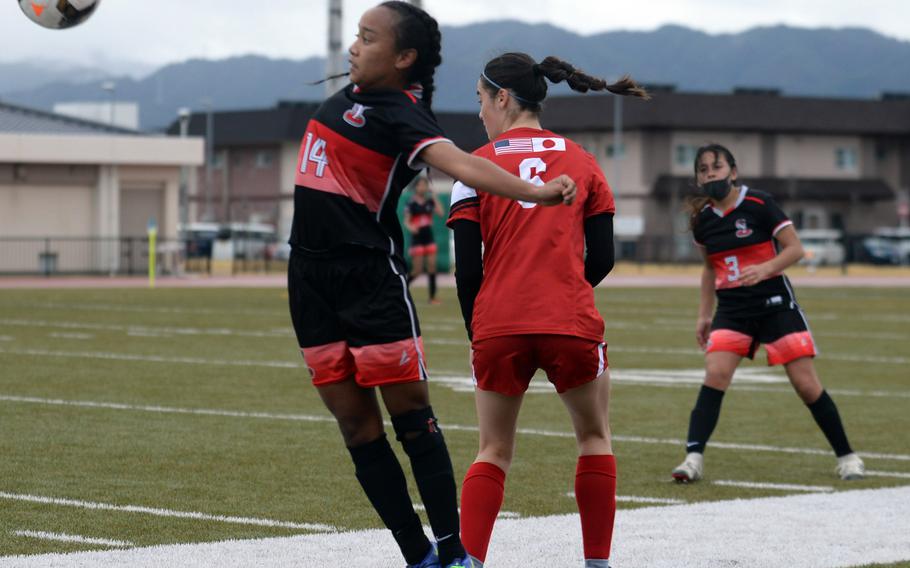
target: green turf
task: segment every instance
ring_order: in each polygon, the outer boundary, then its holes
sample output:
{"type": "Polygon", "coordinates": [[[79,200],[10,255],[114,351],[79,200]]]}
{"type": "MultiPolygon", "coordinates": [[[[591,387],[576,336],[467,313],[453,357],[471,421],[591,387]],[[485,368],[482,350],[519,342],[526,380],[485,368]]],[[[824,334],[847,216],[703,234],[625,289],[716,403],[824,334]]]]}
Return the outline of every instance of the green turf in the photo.
{"type": "MultiPolygon", "coordinates": [[[[5,493],[303,523],[323,523],[347,530],[381,526],[352,475],[352,465],[335,426],[304,372],[287,316],[285,292],[273,289],[0,291],[0,398],[0,488],[5,493]],[[48,404],[50,400],[128,405],[120,408],[48,404]],[[265,416],[227,416],[227,412],[269,414],[265,416]],[[189,414],[185,410],[213,410],[212,414],[189,414]],[[14,396],[45,401],[10,400],[14,396]]],[[[835,396],[855,448],[867,452],[907,454],[907,429],[910,293],[895,289],[806,289],[799,294],[822,352],[816,366],[827,389],[863,392],[835,396]],[[872,397],[872,391],[896,394],[872,397]]],[[[612,389],[611,413],[622,495],[703,501],[786,494],[778,491],[724,487],[703,483],[680,487],[669,482],[668,472],[682,458],[682,447],[621,440],[624,436],[683,439],[698,386],[656,386],[617,382],[612,389]]],[[[126,541],[145,545],[289,535],[305,531],[36,503],[0,497],[0,556],[98,549],[97,545],[67,544],[13,535],[16,530],[43,531],[126,541]]],[[[703,360],[694,343],[695,289],[600,289],[597,302],[606,320],[612,369],[700,369],[703,360]]],[[[519,427],[562,432],[566,437],[520,436],[503,509],[526,517],[571,512],[575,449],[566,412],[554,393],[526,395],[519,427]]],[[[827,444],[802,403],[785,383],[737,389],[734,382],[713,441],[824,449],[827,444]]],[[[879,477],[845,485],[834,477],[832,456],[708,448],[708,478],[833,486],[837,489],[899,486],[910,480],[879,477]]],[[[442,289],[442,306],[424,305],[425,290],[417,288],[417,297],[431,374],[469,377],[465,336],[453,289],[442,289]]],[[[442,425],[476,425],[472,395],[431,382],[431,398],[442,425]]],[[[448,429],[446,433],[459,481],[476,451],[476,431],[448,429]]],[[[868,469],[910,473],[910,462],[869,459],[868,469]]],[[[747,367],[764,368],[762,355],[747,367]]]]}

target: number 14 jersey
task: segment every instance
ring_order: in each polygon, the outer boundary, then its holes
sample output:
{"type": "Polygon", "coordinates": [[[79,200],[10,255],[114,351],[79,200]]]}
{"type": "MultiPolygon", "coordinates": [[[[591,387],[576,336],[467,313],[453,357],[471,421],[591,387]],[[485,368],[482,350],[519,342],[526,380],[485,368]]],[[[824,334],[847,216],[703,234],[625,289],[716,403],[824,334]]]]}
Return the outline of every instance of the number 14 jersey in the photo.
{"type": "Polygon", "coordinates": [[[775,311],[798,308],[789,280],[782,274],[776,274],[752,286],[743,286],[739,280],[742,270],[749,266],[758,265],[774,258],[778,252],[777,244],[774,238],[780,230],[793,224],[786,215],[767,193],[751,189],[744,185],[739,188],[739,195],[735,205],[726,211],[721,211],[707,204],[698,215],[693,234],[696,244],[706,249],[707,257],[715,271],[715,287],[718,300],[718,313],[735,316],[747,317],[775,311]]]}

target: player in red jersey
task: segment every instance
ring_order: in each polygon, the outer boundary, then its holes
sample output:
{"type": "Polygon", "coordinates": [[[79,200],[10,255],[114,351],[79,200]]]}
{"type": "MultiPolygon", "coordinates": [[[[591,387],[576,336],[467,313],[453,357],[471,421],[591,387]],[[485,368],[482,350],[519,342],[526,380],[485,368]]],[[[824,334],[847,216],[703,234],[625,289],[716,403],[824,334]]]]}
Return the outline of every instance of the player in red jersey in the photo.
{"type": "Polygon", "coordinates": [[[436,276],[437,247],[433,233],[433,216],[443,216],[443,211],[440,203],[435,197],[430,189],[429,179],[423,176],[418,178],[414,184],[413,194],[406,204],[404,212],[404,222],[411,233],[411,245],[408,251],[412,261],[412,267],[409,279],[412,281],[425,271],[428,279],[429,298],[430,304],[438,304],[436,276]]]}
{"type": "Polygon", "coordinates": [[[518,414],[529,382],[537,369],[544,369],[568,409],[576,435],[579,455],[575,483],[587,567],[608,567],[615,506],[616,471],[608,424],[609,380],[603,320],[595,307],[593,289],[613,267],[613,195],[595,158],[571,140],[541,128],[539,117],[548,82],[566,82],[575,91],[607,90],[620,95],[648,96],[628,77],[613,85],[585,74],[553,56],[538,63],[524,53],[507,53],[487,63],[477,85],[481,118],[491,142],[474,152],[536,184],[565,173],[577,181],[577,205],[572,208],[547,208],[477,192],[465,182],[455,183],[448,225],[454,230],[458,295],[472,347],[472,361],[480,435],[478,456],[466,474],[462,491],[462,540],[478,566],[484,563],[493,527],[503,499],[505,478],[512,459],[518,414]]]}
{"type": "Polygon", "coordinates": [[[717,143],[699,148],[694,164],[696,183],[703,193],[690,201],[692,236],[705,257],[696,334],[697,343],[705,350],[706,376],[690,418],[686,458],[671,474],[679,482],[694,482],[703,476],[703,452],[718,420],[722,399],[743,356],[753,358],[760,343],[765,345],[769,365],[783,364],[792,385],[813,416],[835,452],[838,462],[836,471],[843,480],[864,478],[864,463],[850,447],[836,405],[820,383],[813,364],[816,348],[805,316],[783,271],[804,257],[804,251],[792,223],[769,195],[739,184],[735,158],[728,149],[717,143]],[[715,295],[718,309],[714,313],[715,295]]]}

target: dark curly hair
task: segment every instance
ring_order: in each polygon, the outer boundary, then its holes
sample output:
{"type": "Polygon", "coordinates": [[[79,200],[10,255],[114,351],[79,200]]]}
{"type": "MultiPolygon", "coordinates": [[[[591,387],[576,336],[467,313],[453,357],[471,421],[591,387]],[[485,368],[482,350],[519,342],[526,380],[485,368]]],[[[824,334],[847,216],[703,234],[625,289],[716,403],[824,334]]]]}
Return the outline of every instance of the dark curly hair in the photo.
{"type": "Polygon", "coordinates": [[[441,35],[437,21],[425,11],[407,2],[394,0],[384,2],[379,5],[395,12],[399,18],[394,29],[396,36],[396,46],[398,50],[415,49],[417,53],[416,63],[411,67],[408,79],[412,82],[419,82],[422,86],[423,92],[422,97],[425,104],[429,107],[432,103],[432,99],[435,88],[434,79],[435,70],[442,63],[441,52],[441,35]]]}

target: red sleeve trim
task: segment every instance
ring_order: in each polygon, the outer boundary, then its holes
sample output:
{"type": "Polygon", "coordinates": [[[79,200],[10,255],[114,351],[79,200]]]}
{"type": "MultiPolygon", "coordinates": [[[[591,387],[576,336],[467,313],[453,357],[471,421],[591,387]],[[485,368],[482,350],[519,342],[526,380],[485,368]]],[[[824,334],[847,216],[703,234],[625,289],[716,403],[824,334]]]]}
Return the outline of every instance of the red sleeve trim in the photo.
{"type": "Polygon", "coordinates": [[[454,144],[451,140],[443,136],[439,136],[422,140],[416,144],[409,156],[406,164],[413,169],[423,169],[423,164],[414,164],[414,162],[420,152],[426,147],[436,143],[442,142],[454,144]]]}
{"type": "Polygon", "coordinates": [[[793,224],[791,220],[787,219],[787,220],[783,221],[776,226],[775,227],[772,232],[772,236],[776,236],[777,233],[784,228],[793,224]]]}

